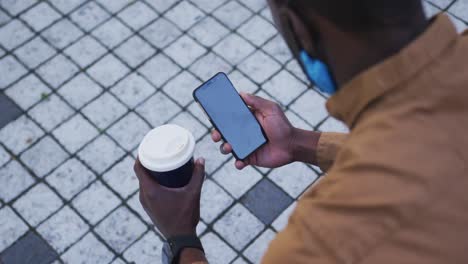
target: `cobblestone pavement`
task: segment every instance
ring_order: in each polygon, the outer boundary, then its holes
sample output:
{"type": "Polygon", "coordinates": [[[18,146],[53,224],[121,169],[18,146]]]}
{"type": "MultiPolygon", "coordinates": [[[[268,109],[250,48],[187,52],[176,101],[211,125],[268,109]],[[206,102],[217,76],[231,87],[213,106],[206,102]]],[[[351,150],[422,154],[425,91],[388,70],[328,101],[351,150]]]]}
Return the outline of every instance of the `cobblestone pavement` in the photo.
{"type": "MultiPolygon", "coordinates": [[[[203,188],[201,215],[203,220],[198,229],[211,263],[258,263],[269,242],[285,225],[298,197],[319,178],[320,172],[315,168],[298,163],[274,170],[250,168],[240,173],[234,169],[232,158],[222,156],[209,138],[210,125],[193,102],[191,92],[197,85],[219,71],[227,72],[238,89],[263,96],[279,102],[295,125],[303,128],[327,131],[347,131],[342,124],[328,117],[324,104],[326,97],[307,87],[305,79],[273,26],[265,0],[92,0],[0,0],[0,263],[159,263],[162,241],[139,204],[137,182],[132,170],[137,144],[150,128],[169,122],[183,125],[194,132],[198,141],[197,154],[206,156],[208,178],[203,188]]],[[[451,14],[459,30],[466,28],[468,19],[468,0],[435,0],[425,3],[429,16],[445,9],[451,14]]]]}

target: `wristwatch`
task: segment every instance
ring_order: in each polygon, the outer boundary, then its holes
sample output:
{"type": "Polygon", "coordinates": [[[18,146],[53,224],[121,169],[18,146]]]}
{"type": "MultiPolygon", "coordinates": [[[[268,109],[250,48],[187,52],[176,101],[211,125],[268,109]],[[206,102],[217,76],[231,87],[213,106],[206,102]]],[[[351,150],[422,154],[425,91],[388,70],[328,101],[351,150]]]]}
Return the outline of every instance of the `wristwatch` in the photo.
{"type": "Polygon", "coordinates": [[[162,249],[162,260],[163,264],[178,264],[179,262],[180,254],[184,248],[195,248],[200,250],[204,252],[204,250],[200,240],[196,235],[188,235],[186,236],[178,236],[167,239],[162,249]]]}

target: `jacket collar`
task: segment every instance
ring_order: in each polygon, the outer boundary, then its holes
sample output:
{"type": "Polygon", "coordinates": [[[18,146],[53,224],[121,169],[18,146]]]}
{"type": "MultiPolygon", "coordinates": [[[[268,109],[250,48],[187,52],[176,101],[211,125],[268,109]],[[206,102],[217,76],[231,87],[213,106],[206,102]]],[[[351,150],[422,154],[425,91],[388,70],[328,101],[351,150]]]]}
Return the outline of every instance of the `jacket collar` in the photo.
{"type": "Polygon", "coordinates": [[[408,80],[440,55],[458,36],[456,29],[449,17],[445,14],[439,14],[424,33],[397,54],[374,66],[362,73],[340,88],[336,94],[329,98],[326,105],[329,112],[332,116],[344,122],[352,129],[361,112],[372,102],[400,84],[408,80]]]}

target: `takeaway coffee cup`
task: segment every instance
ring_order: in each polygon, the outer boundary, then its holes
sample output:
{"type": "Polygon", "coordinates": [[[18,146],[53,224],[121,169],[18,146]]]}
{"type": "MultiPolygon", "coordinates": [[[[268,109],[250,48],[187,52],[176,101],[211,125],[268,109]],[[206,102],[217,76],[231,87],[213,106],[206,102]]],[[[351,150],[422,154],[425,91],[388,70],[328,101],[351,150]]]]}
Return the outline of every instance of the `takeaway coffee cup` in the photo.
{"type": "Polygon", "coordinates": [[[139,160],[157,182],[162,185],[171,188],[178,188],[186,186],[190,181],[194,167],[194,163],[193,156],[195,148],[195,139],[191,132],[184,128],[177,125],[167,124],[156,128],[150,131],[144,138],[140,144],[138,151],[139,160]]]}

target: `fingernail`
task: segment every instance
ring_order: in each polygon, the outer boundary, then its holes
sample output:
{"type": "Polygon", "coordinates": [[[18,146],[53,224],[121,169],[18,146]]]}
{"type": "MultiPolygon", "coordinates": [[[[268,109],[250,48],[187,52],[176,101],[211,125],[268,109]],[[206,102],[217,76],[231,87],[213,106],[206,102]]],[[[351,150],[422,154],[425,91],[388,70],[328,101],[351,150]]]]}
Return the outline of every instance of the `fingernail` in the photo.
{"type": "Polygon", "coordinates": [[[198,158],[197,161],[197,163],[201,165],[205,165],[205,159],[203,158],[198,158]]]}

